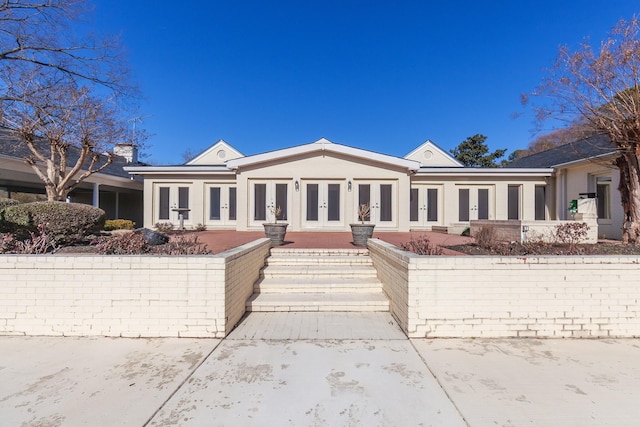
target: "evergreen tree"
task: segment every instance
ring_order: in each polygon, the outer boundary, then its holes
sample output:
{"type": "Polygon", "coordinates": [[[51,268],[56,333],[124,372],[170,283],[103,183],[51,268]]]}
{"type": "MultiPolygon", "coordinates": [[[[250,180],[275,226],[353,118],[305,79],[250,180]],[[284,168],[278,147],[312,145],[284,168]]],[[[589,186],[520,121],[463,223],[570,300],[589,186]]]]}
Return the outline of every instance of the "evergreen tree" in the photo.
{"type": "Polygon", "coordinates": [[[485,143],[487,137],[481,134],[476,134],[476,135],[468,137],[465,141],[461,142],[458,146],[450,151],[456,159],[462,163],[466,167],[483,167],[494,168],[500,166],[495,161],[505,155],[506,149],[498,149],[491,153],[489,152],[489,148],[485,143]]]}

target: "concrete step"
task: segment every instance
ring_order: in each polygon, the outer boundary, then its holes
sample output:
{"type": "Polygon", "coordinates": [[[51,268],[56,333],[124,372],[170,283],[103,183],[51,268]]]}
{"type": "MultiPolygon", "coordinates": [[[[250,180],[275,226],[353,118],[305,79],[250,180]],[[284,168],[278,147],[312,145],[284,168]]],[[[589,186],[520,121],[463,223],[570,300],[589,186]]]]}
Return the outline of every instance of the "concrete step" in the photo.
{"type": "Polygon", "coordinates": [[[270,266],[273,265],[329,265],[344,266],[361,265],[374,266],[371,258],[367,256],[358,256],[340,255],[328,256],[306,255],[302,256],[288,255],[290,256],[282,255],[275,256],[273,255],[267,259],[266,264],[270,266]]]}
{"type": "Polygon", "coordinates": [[[369,253],[368,249],[333,249],[311,248],[307,249],[293,248],[285,248],[278,247],[270,249],[271,256],[291,255],[298,256],[360,256],[367,257],[369,253]]]}
{"type": "Polygon", "coordinates": [[[246,303],[246,310],[254,312],[281,311],[366,311],[370,312],[375,311],[389,311],[389,301],[382,291],[378,292],[362,293],[303,293],[275,294],[265,293],[253,294],[246,303]]]}
{"type": "Polygon", "coordinates": [[[314,278],[330,276],[341,277],[360,277],[377,278],[377,273],[374,267],[370,266],[355,265],[347,266],[323,265],[270,265],[262,269],[261,276],[264,278],[293,277],[314,278]]]}
{"type": "Polygon", "coordinates": [[[341,277],[327,276],[311,278],[302,276],[298,277],[260,278],[254,285],[254,292],[259,293],[310,293],[325,292],[348,293],[379,292],[382,288],[381,284],[377,278],[347,277],[341,277]]]}

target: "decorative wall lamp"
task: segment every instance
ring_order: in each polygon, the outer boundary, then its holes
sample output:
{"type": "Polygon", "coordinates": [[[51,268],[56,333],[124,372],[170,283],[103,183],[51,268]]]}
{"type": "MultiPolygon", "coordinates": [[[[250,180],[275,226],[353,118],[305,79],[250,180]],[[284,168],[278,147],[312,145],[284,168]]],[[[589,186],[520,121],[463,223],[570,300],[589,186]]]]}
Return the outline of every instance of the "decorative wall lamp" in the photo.
{"type": "Polygon", "coordinates": [[[299,182],[297,179],[294,184],[295,188],[295,191],[298,192],[299,190],[299,182]]]}
{"type": "Polygon", "coordinates": [[[352,183],[349,179],[348,184],[348,191],[351,192],[352,190],[352,183]]]}

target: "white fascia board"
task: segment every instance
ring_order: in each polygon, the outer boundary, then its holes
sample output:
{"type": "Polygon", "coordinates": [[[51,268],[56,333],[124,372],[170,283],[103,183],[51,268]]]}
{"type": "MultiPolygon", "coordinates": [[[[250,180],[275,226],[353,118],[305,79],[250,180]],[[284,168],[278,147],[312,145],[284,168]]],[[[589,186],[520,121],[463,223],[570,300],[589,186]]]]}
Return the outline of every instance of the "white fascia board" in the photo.
{"type": "MultiPolygon", "coordinates": [[[[611,157],[615,156],[618,152],[611,152],[600,155],[589,157],[587,158],[575,160],[568,162],[558,164],[553,166],[555,168],[563,168],[582,163],[595,161],[596,160],[601,160],[607,157],[611,156],[611,157]]],[[[614,164],[611,166],[615,168],[614,164]]]]}
{"type": "Polygon", "coordinates": [[[124,170],[133,175],[170,174],[168,175],[183,174],[193,174],[197,175],[204,174],[233,174],[226,165],[214,165],[212,166],[125,166],[124,170]]]}
{"type": "Polygon", "coordinates": [[[417,171],[420,166],[419,162],[382,154],[339,144],[333,143],[323,138],[313,143],[308,144],[255,155],[228,161],[227,166],[231,169],[237,169],[243,166],[270,161],[297,155],[325,151],[337,153],[393,165],[403,167],[412,171],[417,171]]]}
{"type": "Polygon", "coordinates": [[[476,176],[487,177],[492,176],[496,177],[509,176],[523,176],[540,177],[551,176],[554,172],[554,168],[459,168],[456,167],[452,168],[422,168],[413,176],[458,176],[471,177],[476,176]]]}

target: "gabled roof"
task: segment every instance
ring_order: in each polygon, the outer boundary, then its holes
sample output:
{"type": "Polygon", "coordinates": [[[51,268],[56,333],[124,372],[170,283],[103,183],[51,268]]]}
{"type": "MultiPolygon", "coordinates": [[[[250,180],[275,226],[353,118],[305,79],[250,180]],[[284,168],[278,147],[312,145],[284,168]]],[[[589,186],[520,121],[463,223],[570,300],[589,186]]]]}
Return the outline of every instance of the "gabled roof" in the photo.
{"type": "Polygon", "coordinates": [[[515,160],[508,165],[509,168],[526,168],[555,167],[566,164],[604,156],[614,154],[617,149],[606,135],[594,135],[583,139],[524,157],[515,160]]]}
{"type": "Polygon", "coordinates": [[[435,167],[463,167],[463,164],[433,142],[430,139],[403,157],[406,159],[414,160],[420,162],[422,166],[435,167]]]}
{"type": "Polygon", "coordinates": [[[365,150],[334,143],[324,138],[322,138],[312,143],[249,156],[228,161],[227,166],[231,169],[236,169],[264,162],[274,161],[292,156],[314,153],[323,151],[355,157],[403,168],[413,172],[418,170],[420,166],[419,162],[415,161],[365,150]]]}
{"type": "Polygon", "coordinates": [[[245,156],[225,141],[221,139],[213,145],[199,154],[189,161],[184,164],[187,165],[219,165],[236,158],[244,157],[245,156]]]}

